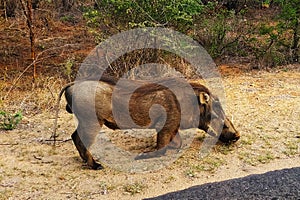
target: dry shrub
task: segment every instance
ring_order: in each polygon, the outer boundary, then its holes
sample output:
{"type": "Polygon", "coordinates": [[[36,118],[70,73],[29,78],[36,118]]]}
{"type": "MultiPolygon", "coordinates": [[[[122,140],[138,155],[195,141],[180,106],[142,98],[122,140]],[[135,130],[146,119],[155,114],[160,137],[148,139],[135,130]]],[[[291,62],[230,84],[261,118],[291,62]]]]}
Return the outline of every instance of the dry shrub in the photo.
{"type": "Polygon", "coordinates": [[[49,77],[40,75],[37,80],[36,78],[35,84],[32,83],[32,79],[25,76],[20,78],[20,80],[16,83],[13,81],[4,81],[0,80],[1,89],[0,92],[1,99],[0,104],[0,109],[12,113],[20,111],[25,115],[32,115],[44,112],[52,112],[55,105],[56,99],[60,89],[66,82],[65,80],[60,77],[49,77]]]}
{"type": "MultiPolygon", "coordinates": [[[[136,50],[125,54],[112,62],[107,57],[106,59],[109,64],[107,68],[103,70],[105,75],[108,75],[113,77],[118,78],[125,76],[134,79],[142,79],[146,77],[159,78],[165,77],[182,76],[186,78],[195,78],[195,71],[192,65],[184,59],[177,55],[163,50],[157,49],[142,49],[140,50],[136,50]]],[[[85,74],[82,76],[89,77],[93,77],[93,70],[90,70],[92,74],[85,74]]]]}

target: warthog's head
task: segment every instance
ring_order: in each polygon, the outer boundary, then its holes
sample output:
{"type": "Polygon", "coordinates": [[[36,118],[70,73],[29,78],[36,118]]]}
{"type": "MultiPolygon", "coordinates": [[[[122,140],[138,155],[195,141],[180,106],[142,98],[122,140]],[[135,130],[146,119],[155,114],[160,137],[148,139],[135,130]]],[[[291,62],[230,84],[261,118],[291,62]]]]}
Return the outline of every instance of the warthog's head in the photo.
{"type": "Polygon", "coordinates": [[[226,116],[224,111],[218,98],[212,94],[205,92],[200,92],[199,97],[200,115],[201,115],[200,119],[199,128],[205,131],[209,134],[216,137],[219,137],[219,140],[226,143],[233,142],[237,141],[240,137],[239,133],[235,128],[232,123],[226,116]]]}

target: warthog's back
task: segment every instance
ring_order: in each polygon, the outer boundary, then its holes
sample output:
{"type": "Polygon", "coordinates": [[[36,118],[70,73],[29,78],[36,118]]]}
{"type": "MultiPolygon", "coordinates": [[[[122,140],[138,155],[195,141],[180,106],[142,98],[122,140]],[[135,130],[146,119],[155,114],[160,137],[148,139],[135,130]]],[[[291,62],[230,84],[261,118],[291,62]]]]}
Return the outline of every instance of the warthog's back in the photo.
{"type": "Polygon", "coordinates": [[[93,81],[85,81],[83,82],[79,82],[75,84],[67,89],[65,94],[68,103],[72,108],[73,113],[75,114],[77,118],[81,118],[81,117],[86,119],[90,118],[94,118],[97,113],[101,113],[102,117],[107,117],[111,115],[111,102],[112,90],[113,92],[112,86],[108,84],[103,82],[93,81]]]}

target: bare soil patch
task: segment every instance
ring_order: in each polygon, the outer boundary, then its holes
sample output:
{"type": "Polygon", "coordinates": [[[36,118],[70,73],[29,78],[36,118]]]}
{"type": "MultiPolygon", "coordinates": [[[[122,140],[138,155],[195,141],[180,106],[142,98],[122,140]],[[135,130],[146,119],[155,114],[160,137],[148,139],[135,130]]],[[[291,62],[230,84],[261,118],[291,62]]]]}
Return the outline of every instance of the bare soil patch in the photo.
{"type": "MultiPolygon", "coordinates": [[[[53,124],[53,110],[36,112],[36,115],[26,115],[17,129],[10,131],[0,130],[0,199],[139,199],[157,196],[169,192],[187,188],[194,185],[240,177],[255,173],[261,173],[273,170],[300,166],[300,71],[295,69],[280,69],[276,71],[245,72],[244,70],[228,70],[225,66],[222,70],[227,70],[223,79],[226,93],[226,112],[233,120],[234,125],[241,133],[241,139],[236,143],[232,145],[217,144],[206,158],[199,158],[199,153],[203,140],[208,135],[201,131],[197,131],[197,135],[190,147],[185,151],[181,157],[172,164],[157,171],[146,173],[129,173],[116,170],[107,166],[104,170],[96,171],[89,169],[82,161],[69,137],[75,129],[73,116],[65,112],[63,102],[61,108],[59,122],[59,140],[55,147],[47,140],[51,136],[53,124]]],[[[139,145],[131,144],[128,150],[139,151],[143,148],[153,149],[154,138],[149,137],[145,140],[135,140],[139,145]]],[[[127,137],[115,137],[121,135],[121,131],[115,132],[110,131],[113,140],[117,141],[119,146],[126,145],[127,137]]],[[[49,93],[48,100],[52,99],[51,93],[57,94],[57,91],[50,88],[44,93],[49,93]]],[[[29,106],[31,101],[22,98],[24,107],[29,106]]],[[[2,102],[1,108],[12,103],[2,102]]],[[[47,102],[43,102],[40,107],[45,106],[47,102]]],[[[3,88],[6,82],[1,81],[3,88]]]]}

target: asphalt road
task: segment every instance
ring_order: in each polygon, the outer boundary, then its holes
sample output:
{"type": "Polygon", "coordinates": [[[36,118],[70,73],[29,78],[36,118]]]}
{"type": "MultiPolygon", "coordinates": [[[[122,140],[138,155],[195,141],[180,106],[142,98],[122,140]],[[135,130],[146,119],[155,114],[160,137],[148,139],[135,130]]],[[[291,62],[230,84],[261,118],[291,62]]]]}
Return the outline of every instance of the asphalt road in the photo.
{"type": "Polygon", "coordinates": [[[268,172],[263,174],[256,175],[251,175],[241,178],[233,179],[220,182],[210,183],[192,187],[181,191],[177,191],[153,198],[146,199],[148,200],[185,200],[220,199],[229,200],[240,199],[244,200],[248,199],[263,200],[279,200],[283,199],[300,200],[300,167],[295,168],[286,169],[268,172]]]}

